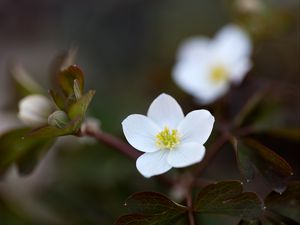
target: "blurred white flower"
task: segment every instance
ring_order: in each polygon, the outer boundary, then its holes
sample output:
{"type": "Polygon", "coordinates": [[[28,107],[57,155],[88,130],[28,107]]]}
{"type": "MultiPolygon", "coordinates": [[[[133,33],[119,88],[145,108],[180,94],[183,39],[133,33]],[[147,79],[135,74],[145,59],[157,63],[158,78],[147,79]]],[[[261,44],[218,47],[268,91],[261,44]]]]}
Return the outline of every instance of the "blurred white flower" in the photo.
{"type": "Polygon", "coordinates": [[[53,104],[50,99],[42,95],[36,94],[32,94],[34,95],[29,95],[23,98],[19,103],[19,111],[18,116],[21,121],[26,125],[30,126],[31,127],[36,127],[48,124],[48,116],[54,111],[54,107],[53,104]]]}
{"type": "Polygon", "coordinates": [[[134,114],[127,117],[122,123],[123,131],[128,142],[135,148],[145,153],[137,159],[136,164],[138,170],[143,176],[148,177],[161,174],[169,170],[173,167],[179,168],[188,166],[201,161],[205,153],[205,148],[203,145],[210,135],[213,127],[214,117],[206,110],[196,110],[191,112],[184,117],[181,107],[174,98],[166,94],[160,94],[152,103],[149,108],[147,115],[134,114]]]}
{"type": "Polygon", "coordinates": [[[235,2],[235,6],[238,11],[242,13],[258,13],[262,11],[264,7],[263,2],[260,0],[236,0],[235,2]]]}
{"type": "Polygon", "coordinates": [[[252,48],[251,43],[246,33],[242,29],[235,25],[228,25],[219,31],[214,39],[210,40],[203,37],[196,37],[186,40],[179,49],[177,57],[177,62],[173,71],[173,77],[176,83],[184,90],[195,97],[203,104],[207,104],[212,102],[227,92],[231,83],[239,84],[251,67],[250,55],[252,48]]]}

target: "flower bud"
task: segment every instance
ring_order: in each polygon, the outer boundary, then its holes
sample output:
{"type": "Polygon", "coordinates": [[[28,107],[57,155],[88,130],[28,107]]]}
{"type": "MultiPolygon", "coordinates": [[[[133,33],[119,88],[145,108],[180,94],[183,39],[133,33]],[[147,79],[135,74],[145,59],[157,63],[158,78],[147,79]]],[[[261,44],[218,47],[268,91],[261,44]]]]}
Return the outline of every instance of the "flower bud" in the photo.
{"type": "Polygon", "coordinates": [[[55,126],[59,128],[63,128],[69,121],[69,119],[67,115],[64,111],[58,110],[54,112],[48,117],[48,124],[52,126],[55,126]]]}
{"type": "Polygon", "coordinates": [[[31,127],[36,127],[41,126],[47,124],[48,120],[48,116],[53,112],[53,105],[51,101],[46,97],[42,95],[37,94],[33,94],[25,97],[19,102],[19,109],[18,118],[25,124],[31,127]]]}
{"type": "Polygon", "coordinates": [[[89,117],[87,118],[86,118],[84,122],[81,125],[81,131],[84,135],[87,131],[88,130],[98,132],[100,129],[100,124],[101,124],[99,120],[95,118],[89,117]]]}

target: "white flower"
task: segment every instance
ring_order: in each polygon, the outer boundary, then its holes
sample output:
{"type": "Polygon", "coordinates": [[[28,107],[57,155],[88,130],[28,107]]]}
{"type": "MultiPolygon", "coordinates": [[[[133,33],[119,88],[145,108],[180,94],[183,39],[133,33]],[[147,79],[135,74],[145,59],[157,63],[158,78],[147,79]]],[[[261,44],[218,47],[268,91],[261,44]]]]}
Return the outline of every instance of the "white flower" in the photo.
{"type": "Polygon", "coordinates": [[[233,25],[228,25],[219,32],[214,39],[210,40],[203,37],[197,37],[191,38],[184,42],[179,49],[177,57],[177,63],[174,68],[173,73],[173,77],[176,83],[184,90],[198,99],[203,104],[211,103],[219,97],[226,93],[230,86],[230,83],[239,84],[251,67],[250,55],[252,47],[249,38],[243,30],[237,26],[233,25]]]}
{"type": "Polygon", "coordinates": [[[196,110],[189,113],[185,118],[180,106],[173,97],[166,94],[162,94],[154,100],[150,106],[146,116],[138,114],[134,114],[127,117],[122,123],[123,131],[128,142],[135,148],[145,153],[137,159],[136,164],[138,170],[143,176],[148,177],[164,173],[174,167],[178,168],[188,166],[201,161],[205,153],[205,148],[203,145],[209,137],[213,127],[214,117],[206,110],[196,110]]]}
{"type": "Polygon", "coordinates": [[[21,121],[25,124],[31,127],[36,127],[44,125],[48,123],[48,117],[54,110],[52,102],[46,97],[42,95],[37,94],[33,94],[25,97],[19,102],[19,111],[18,116],[21,121]]]}

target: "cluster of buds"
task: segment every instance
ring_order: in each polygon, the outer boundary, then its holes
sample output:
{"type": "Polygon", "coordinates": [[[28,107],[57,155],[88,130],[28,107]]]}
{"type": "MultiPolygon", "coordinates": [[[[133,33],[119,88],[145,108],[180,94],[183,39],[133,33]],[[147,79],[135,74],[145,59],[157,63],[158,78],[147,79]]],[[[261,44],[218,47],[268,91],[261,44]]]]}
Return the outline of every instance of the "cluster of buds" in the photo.
{"type": "Polygon", "coordinates": [[[34,128],[35,133],[41,133],[42,136],[47,130],[47,133],[56,136],[71,134],[75,134],[80,131],[80,127],[84,119],[87,108],[95,92],[91,90],[85,94],[83,94],[83,86],[84,80],[82,71],[77,66],[73,65],[59,72],[57,76],[59,90],[55,91],[49,91],[51,99],[41,94],[30,94],[23,98],[19,103],[19,110],[18,117],[26,126],[34,128]],[[54,132],[49,132],[50,129],[54,132]]]}

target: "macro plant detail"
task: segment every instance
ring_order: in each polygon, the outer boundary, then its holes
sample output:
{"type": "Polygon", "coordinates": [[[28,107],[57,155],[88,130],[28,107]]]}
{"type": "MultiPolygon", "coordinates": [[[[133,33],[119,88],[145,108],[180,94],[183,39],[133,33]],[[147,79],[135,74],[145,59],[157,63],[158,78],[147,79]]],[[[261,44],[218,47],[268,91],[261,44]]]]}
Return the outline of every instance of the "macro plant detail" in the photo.
{"type": "Polygon", "coordinates": [[[156,135],[156,144],[159,149],[162,149],[171,150],[177,146],[180,142],[180,135],[179,137],[178,132],[176,129],[172,129],[171,132],[168,127],[165,127],[161,132],[156,135]]]}
{"type": "MultiPolygon", "coordinates": [[[[39,46],[37,55],[26,54],[22,64],[15,60],[8,64],[9,83],[0,84],[0,225],[96,225],[100,224],[129,225],[293,225],[300,224],[300,201],[299,156],[297,151],[300,141],[298,92],[296,63],[295,32],[293,20],[295,15],[287,2],[281,3],[262,0],[233,0],[224,2],[222,7],[213,1],[203,2],[172,2],[172,7],[165,2],[113,3],[74,3],[71,8],[67,3],[63,8],[54,0],[50,7],[44,3],[32,3],[33,9],[39,9],[39,17],[46,18],[60,8],[57,21],[64,17],[63,24],[64,47],[69,35],[79,41],[67,50],[58,53],[50,60],[48,72],[44,67],[48,57],[53,53],[53,45],[50,41],[45,48],[39,46]],[[80,27],[80,32],[74,32],[76,27],[80,27]],[[271,8],[276,3],[279,8],[271,8]],[[2,106],[3,98],[7,103],[2,106]]],[[[58,24],[53,24],[51,30],[42,34],[55,43],[52,31],[59,28],[58,24]]],[[[38,26],[48,20],[31,20],[38,26]]],[[[33,45],[40,45],[37,37],[33,45]]],[[[31,44],[29,49],[36,52],[31,44]]]]}
{"type": "MultiPolygon", "coordinates": [[[[35,93],[35,88],[31,89],[33,83],[32,78],[25,76],[17,70],[13,70],[15,77],[23,79],[16,79],[21,90],[26,90],[25,95],[19,102],[19,108],[18,117],[25,126],[8,132],[3,135],[0,139],[2,156],[0,166],[0,174],[4,174],[9,167],[16,162],[20,173],[28,174],[32,171],[38,162],[39,158],[54,144],[57,137],[71,134],[76,135],[80,132],[81,126],[84,123],[86,110],[95,93],[92,89],[83,95],[83,84],[84,80],[82,71],[75,65],[71,65],[64,69],[60,69],[53,76],[57,78],[57,91],[49,90],[49,96],[43,93],[35,93]],[[31,82],[25,82],[29,79],[31,82]]],[[[70,53],[66,56],[66,60],[70,57],[70,53]]],[[[72,48],[69,52],[73,52],[72,48]]],[[[37,89],[42,91],[42,88],[37,89]]]]}
{"type": "Polygon", "coordinates": [[[207,110],[196,110],[191,112],[184,117],[183,113],[181,108],[174,98],[166,94],[161,94],[153,101],[148,110],[147,117],[138,114],[134,114],[127,117],[122,123],[124,134],[130,144],[137,149],[145,153],[137,159],[136,165],[138,170],[143,176],[148,177],[161,174],[169,170],[173,167],[179,168],[191,165],[201,161],[205,153],[205,148],[203,145],[208,138],[213,128],[214,118],[207,110]]]}

